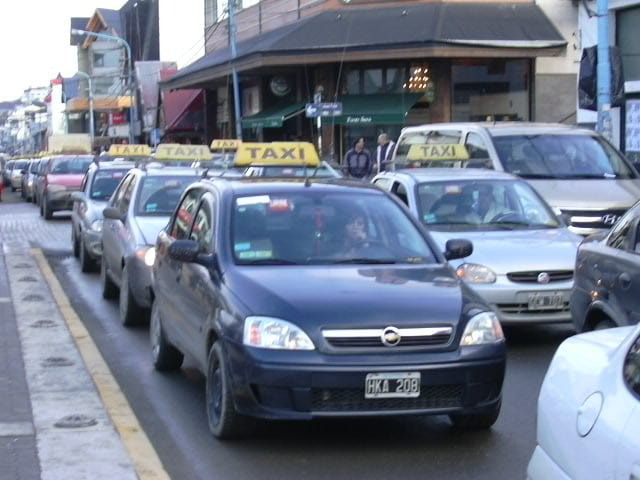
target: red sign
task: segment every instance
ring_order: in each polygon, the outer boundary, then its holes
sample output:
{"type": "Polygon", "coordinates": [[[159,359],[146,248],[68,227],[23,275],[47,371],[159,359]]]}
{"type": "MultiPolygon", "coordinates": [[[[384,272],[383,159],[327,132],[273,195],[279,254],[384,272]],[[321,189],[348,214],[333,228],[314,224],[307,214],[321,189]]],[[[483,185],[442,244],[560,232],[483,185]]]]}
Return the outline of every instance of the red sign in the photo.
{"type": "Polygon", "coordinates": [[[110,125],[122,125],[127,123],[126,113],[122,112],[112,112],[114,113],[110,113],[110,125]]]}

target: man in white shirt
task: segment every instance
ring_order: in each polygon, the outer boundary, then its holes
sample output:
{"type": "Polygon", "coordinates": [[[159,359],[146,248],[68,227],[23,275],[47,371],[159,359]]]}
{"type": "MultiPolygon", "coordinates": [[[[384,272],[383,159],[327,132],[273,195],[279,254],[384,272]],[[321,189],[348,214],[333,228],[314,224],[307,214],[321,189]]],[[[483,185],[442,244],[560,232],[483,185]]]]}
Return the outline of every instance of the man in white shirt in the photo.
{"type": "Polygon", "coordinates": [[[395,143],[390,139],[386,133],[381,133],[378,138],[378,146],[376,150],[376,164],[376,173],[386,170],[388,165],[391,163],[395,143]]]}

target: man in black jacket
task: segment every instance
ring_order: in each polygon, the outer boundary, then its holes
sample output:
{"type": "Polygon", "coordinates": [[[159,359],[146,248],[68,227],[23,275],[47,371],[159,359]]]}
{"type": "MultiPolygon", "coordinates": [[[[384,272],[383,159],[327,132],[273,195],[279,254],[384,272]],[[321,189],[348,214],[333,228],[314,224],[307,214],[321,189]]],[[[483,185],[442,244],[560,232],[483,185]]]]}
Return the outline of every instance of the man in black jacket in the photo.
{"type": "Polygon", "coordinates": [[[364,178],[371,175],[373,168],[372,158],[369,151],[364,148],[365,142],[364,137],[360,137],[354,142],[354,146],[345,155],[345,163],[349,175],[355,178],[364,178]]]}

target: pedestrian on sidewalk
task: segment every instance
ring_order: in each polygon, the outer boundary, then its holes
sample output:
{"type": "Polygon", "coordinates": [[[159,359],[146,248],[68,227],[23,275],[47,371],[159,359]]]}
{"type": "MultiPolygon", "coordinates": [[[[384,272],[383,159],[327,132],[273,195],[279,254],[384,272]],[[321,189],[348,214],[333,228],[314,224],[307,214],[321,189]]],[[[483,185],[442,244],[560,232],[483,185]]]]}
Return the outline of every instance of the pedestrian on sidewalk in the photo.
{"type": "Polygon", "coordinates": [[[376,173],[379,173],[388,169],[391,169],[390,165],[392,161],[392,156],[395,143],[389,138],[388,134],[383,132],[378,137],[378,145],[376,149],[376,173]]]}
{"type": "Polygon", "coordinates": [[[348,173],[351,177],[362,179],[371,175],[373,168],[371,154],[365,147],[365,141],[364,137],[359,137],[354,143],[353,147],[345,153],[345,162],[348,173]]]}

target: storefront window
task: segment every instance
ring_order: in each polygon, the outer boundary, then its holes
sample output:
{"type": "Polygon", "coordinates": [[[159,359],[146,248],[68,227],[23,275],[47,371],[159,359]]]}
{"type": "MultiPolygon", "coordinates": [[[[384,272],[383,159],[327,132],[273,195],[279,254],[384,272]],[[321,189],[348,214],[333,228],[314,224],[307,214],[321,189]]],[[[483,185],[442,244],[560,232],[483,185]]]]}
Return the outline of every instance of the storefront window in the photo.
{"type": "Polygon", "coordinates": [[[387,68],[386,73],[385,89],[387,92],[394,93],[401,92],[403,85],[405,82],[405,76],[406,68],[387,68]]]}
{"type": "Polygon", "coordinates": [[[484,61],[462,60],[452,64],[453,108],[453,121],[510,120],[530,120],[530,60],[507,60],[497,59],[484,61]]]}
{"type": "Polygon", "coordinates": [[[346,74],[342,83],[341,95],[360,95],[402,93],[408,91],[407,67],[397,67],[387,68],[381,67],[379,68],[372,68],[350,69],[346,74]]]}
{"type": "Polygon", "coordinates": [[[383,82],[383,69],[368,69],[363,71],[364,75],[363,94],[373,94],[384,93],[383,82]]]}

